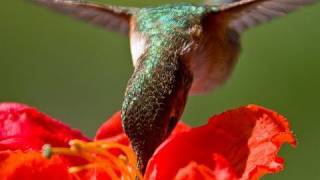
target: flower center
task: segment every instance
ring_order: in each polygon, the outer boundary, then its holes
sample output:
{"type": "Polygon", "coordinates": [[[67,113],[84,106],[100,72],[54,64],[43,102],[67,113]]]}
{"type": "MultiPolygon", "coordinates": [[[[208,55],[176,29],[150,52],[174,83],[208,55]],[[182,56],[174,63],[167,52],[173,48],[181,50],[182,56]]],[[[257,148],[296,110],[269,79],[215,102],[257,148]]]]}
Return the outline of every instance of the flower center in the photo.
{"type": "Polygon", "coordinates": [[[137,160],[134,152],[128,147],[124,145],[118,143],[102,141],[88,142],[83,141],[79,140],[72,140],[69,142],[70,148],[56,147],[51,147],[51,145],[44,145],[43,150],[43,154],[46,158],[50,158],[53,155],[60,155],[75,156],[80,157],[87,160],[88,164],[77,166],[70,167],[68,171],[72,174],[77,175],[77,173],[84,170],[97,169],[101,170],[107,173],[112,179],[119,180],[137,180],[135,179],[143,180],[142,175],[136,166],[137,160]],[[121,153],[117,156],[112,153],[111,154],[111,150],[119,150],[121,153]]]}

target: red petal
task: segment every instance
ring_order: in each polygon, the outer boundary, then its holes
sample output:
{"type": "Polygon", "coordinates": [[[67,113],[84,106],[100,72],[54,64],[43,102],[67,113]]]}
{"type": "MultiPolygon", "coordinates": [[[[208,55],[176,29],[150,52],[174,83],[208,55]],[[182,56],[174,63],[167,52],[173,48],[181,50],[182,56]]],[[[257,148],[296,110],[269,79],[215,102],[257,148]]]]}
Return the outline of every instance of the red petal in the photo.
{"type": "Polygon", "coordinates": [[[238,178],[247,179],[258,177],[265,173],[276,172],[282,170],[283,162],[279,161],[277,154],[280,149],[280,145],[285,142],[295,144],[295,139],[290,130],[287,120],[273,111],[257,106],[252,105],[229,111],[210,119],[207,125],[184,132],[171,137],[157,149],[153,157],[149,162],[145,176],[146,178],[155,177],[155,179],[171,179],[175,177],[179,169],[186,166],[192,161],[208,167],[214,167],[212,170],[217,167],[217,161],[211,158],[213,154],[218,154],[224,157],[230,164],[235,173],[238,178]]]}
{"type": "Polygon", "coordinates": [[[191,127],[185,124],[181,121],[179,121],[176,126],[171,135],[169,136],[176,136],[174,135],[179,134],[183,132],[189,131],[191,128],[191,127]]]}
{"type": "Polygon", "coordinates": [[[214,174],[212,170],[205,166],[197,164],[196,162],[191,162],[185,167],[180,169],[174,179],[175,180],[216,180],[216,176],[214,174]]]}
{"type": "Polygon", "coordinates": [[[0,150],[7,149],[15,150],[17,149],[24,150],[28,149],[39,150],[41,149],[43,145],[48,143],[54,146],[67,146],[69,141],[73,139],[89,140],[81,134],[80,131],[71,129],[66,125],[50,117],[45,115],[34,108],[29,107],[25,105],[14,103],[0,103],[0,150]]]}
{"type": "MultiPolygon", "coordinates": [[[[108,140],[116,142],[127,145],[129,144],[129,141],[127,137],[124,133],[122,126],[121,113],[122,112],[118,111],[100,127],[96,134],[95,140],[108,140]]],[[[173,134],[179,133],[190,129],[190,127],[185,124],[181,122],[179,122],[172,133],[173,134]]]]}
{"type": "Polygon", "coordinates": [[[228,162],[221,156],[217,154],[215,154],[212,159],[216,162],[215,167],[210,168],[204,165],[200,165],[195,162],[191,162],[185,167],[180,169],[177,174],[175,178],[175,180],[235,180],[236,176],[232,168],[228,162]]]}
{"type": "Polygon", "coordinates": [[[41,180],[45,179],[50,180],[62,180],[60,179],[68,180],[74,179],[68,172],[68,162],[63,160],[58,156],[54,156],[49,160],[45,159],[40,153],[36,152],[32,152],[24,153],[20,151],[15,152],[9,151],[2,151],[0,154],[0,179],[13,180],[28,179],[37,180],[41,180]]]}
{"type": "MultiPolygon", "coordinates": [[[[95,141],[99,140],[103,140],[107,141],[116,142],[124,145],[129,146],[130,143],[128,138],[124,132],[122,126],[121,113],[122,112],[118,111],[102,125],[99,129],[96,134],[95,141]]],[[[115,154],[119,154],[121,152],[118,150],[113,150],[112,152],[115,154]]]]}
{"type": "Polygon", "coordinates": [[[119,135],[123,133],[122,123],[121,116],[121,112],[119,111],[117,112],[103,124],[102,125],[97,132],[96,135],[95,139],[97,140],[104,139],[119,135]]]}

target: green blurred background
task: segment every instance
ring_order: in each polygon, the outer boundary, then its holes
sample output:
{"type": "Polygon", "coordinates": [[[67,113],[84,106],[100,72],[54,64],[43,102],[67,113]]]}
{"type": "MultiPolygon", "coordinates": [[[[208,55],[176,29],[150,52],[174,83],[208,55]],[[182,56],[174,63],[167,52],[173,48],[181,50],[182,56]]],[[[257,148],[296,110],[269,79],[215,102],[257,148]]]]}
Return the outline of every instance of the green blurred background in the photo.
{"type": "MultiPolygon", "coordinates": [[[[0,101],[12,101],[25,103],[37,107],[42,111],[73,126],[80,129],[89,136],[93,137],[96,130],[105,119],[120,109],[125,87],[128,79],[133,70],[130,57],[128,38],[72,19],[20,0],[1,0],[0,12],[0,101]]],[[[320,4],[304,9],[298,12],[251,30],[243,35],[243,53],[230,81],[223,87],[214,92],[201,96],[190,97],[183,119],[189,124],[196,125],[205,123],[208,117],[228,109],[252,103],[259,104],[275,110],[289,118],[292,128],[297,136],[299,144],[298,148],[292,149],[287,146],[280,152],[286,159],[286,170],[276,176],[269,176],[265,179],[320,179],[320,141],[319,119],[320,83],[320,22],[320,4]]],[[[102,2],[120,5],[141,6],[184,1],[162,0],[145,1],[139,0],[134,1],[124,0],[99,0],[102,2]]]]}

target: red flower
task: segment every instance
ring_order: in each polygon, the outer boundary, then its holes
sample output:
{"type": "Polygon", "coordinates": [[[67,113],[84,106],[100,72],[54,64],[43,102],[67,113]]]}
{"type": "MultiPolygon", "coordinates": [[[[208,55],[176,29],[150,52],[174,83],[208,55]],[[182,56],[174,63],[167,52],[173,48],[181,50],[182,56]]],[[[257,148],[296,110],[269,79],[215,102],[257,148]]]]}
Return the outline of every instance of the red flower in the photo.
{"type": "MultiPolygon", "coordinates": [[[[134,166],[135,162],[135,157],[129,145],[128,139],[123,132],[121,125],[120,113],[117,113],[98,130],[95,140],[91,141],[79,132],[39,112],[35,109],[24,105],[11,103],[2,103],[0,107],[0,179],[80,179],[114,179],[122,177],[133,180],[139,174],[134,166]],[[41,153],[41,149],[44,144],[49,144],[54,148],[50,148],[45,152],[53,155],[50,159],[46,159],[41,153]]],[[[177,179],[181,180],[202,179],[257,179],[267,173],[277,172],[283,169],[283,160],[277,156],[281,144],[285,142],[295,145],[295,139],[290,130],[286,119],[272,111],[258,106],[250,105],[215,116],[210,119],[208,124],[197,128],[190,128],[180,123],[169,138],[158,148],[149,162],[144,179],[177,179]]]]}

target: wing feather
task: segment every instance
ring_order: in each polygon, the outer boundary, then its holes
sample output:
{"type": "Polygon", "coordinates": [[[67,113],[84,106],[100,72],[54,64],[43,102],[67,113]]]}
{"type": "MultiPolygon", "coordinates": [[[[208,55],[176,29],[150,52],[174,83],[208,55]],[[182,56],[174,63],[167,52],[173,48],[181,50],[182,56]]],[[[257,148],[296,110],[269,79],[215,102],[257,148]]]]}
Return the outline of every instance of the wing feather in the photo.
{"type": "Polygon", "coordinates": [[[72,16],[78,19],[83,20],[87,22],[101,26],[106,29],[118,32],[126,33],[127,34],[129,30],[130,17],[134,13],[135,9],[133,8],[124,8],[115,6],[95,4],[87,2],[78,1],[70,0],[32,0],[41,5],[43,5],[51,9],[56,10],[61,12],[72,16]]]}
{"type": "Polygon", "coordinates": [[[231,3],[221,3],[218,5],[219,10],[218,15],[223,16],[220,18],[226,18],[227,22],[231,28],[235,30],[240,33],[248,29],[248,28],[256,26],[262,23],[267,22],[277,17],[285,16],[285,15],[302,7],[319,1],[317,0],[242,0],[238,0],[231,3]]]}

